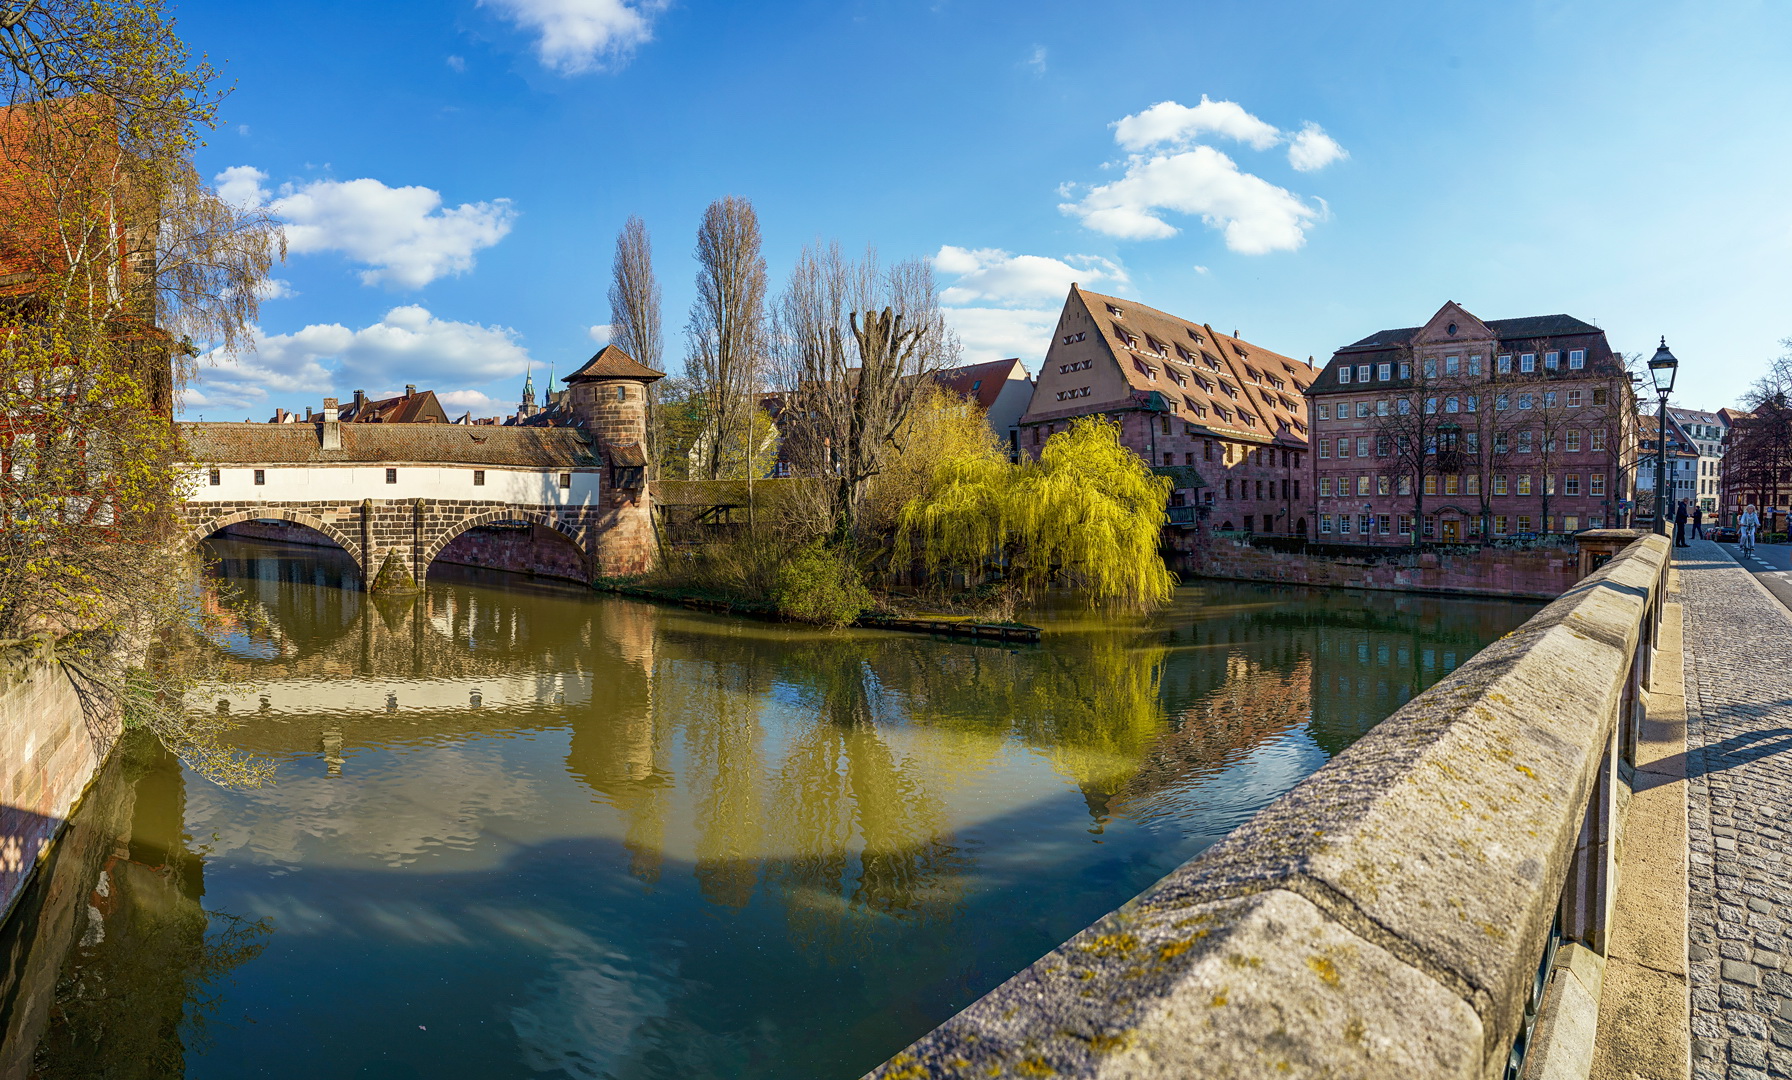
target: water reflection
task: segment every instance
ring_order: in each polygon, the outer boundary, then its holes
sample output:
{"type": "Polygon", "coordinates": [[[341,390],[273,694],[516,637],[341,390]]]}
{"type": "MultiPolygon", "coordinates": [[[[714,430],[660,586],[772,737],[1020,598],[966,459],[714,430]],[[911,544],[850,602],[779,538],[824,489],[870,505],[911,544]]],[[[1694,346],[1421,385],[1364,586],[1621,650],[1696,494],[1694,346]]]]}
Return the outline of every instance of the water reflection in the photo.
{"type": "MultiPolygon", "coordinates": [[[[352,568],[327,551],[216,541],[231,580],[222,678],[194,699],[242,720],[231,741],[280,763],[275,785],[229,792],[171,773],[181,793],[157,825],[140,814],[131,845],[179,850],[184,882],[205,884],[206,915],[193,892],[177,919],[141,890],[116,892],[167,955],[188,956],[198,926],[213,959],[183,961],[168,988],[75,948],[62,979],[143,985],[190,1033],[209,1002],[240,1022],[213,1025],[207,1045],[188,1037],[170,1074],[229,1076],[246,1059],[273,1076],[847,1077],[857,1075],[1230,829],[1531,610],[1531,606],[1213,584],[1187,589],[1158,617],[1119,623],[1053,613],[1045,646],[1000,648],[874,632],[827,634],[648,605],[491,575],[438,580],[417,600],[372,599],[343,586],[352,568]],[[211,975],[237,963],[229,990],[211,975]]],[[[70,1008],[36,1052],[46,1076],[112,1068],[104,1014],[70,1008]]]]}

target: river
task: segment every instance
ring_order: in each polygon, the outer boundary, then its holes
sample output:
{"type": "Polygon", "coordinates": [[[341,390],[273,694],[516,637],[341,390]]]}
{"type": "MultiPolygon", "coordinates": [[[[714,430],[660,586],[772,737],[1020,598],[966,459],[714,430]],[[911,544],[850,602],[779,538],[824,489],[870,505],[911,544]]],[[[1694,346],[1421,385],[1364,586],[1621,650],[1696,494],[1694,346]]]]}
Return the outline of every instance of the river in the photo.
{"type": "Polygon", "coordinates": [[[876,631],[825,632],[658,606],[498,573],[438,572],[421,599],[368,598],[349,585],[352,567],[334,550],[215,539],[210,545],[236,595],[225,601],[224,675],[192,698],[229,727],[227,743],[277,766],[273,784],[244,791],[213,786],[143,739],[128,741],[84,803],[58,852],[0,938],[9,981],[0,988],[1,1068],[58,1077],[741,1078],[851,1080],[1245,820],[1411,697],[1535,612],[1536,604],[1205,582],[1181,587],[1172,605],[1146,619],[1099,619],[1070,609],[1042,615],[1043,644],[997,647],[876,631]]]}

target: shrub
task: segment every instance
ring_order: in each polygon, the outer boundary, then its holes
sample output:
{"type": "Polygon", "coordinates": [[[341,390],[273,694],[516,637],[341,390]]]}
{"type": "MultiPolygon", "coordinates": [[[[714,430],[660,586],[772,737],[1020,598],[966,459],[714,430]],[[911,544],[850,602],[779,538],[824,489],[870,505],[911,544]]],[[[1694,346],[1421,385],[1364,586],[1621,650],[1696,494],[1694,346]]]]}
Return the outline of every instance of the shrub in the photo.
{"type": "Polygon", "coordinates": [[[792,619],[834,627],[849,625],[874,604],[873,598],[864,584],[849,550],[814,541],[796,550],[778,568],[772,596],[780,613],[792,619]]]}

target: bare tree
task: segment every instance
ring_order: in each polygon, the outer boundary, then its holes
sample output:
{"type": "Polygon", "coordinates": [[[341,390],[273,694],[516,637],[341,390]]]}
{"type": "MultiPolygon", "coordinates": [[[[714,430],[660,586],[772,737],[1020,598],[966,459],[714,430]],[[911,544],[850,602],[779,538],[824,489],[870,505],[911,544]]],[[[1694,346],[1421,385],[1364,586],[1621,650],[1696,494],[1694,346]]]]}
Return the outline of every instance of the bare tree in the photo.
{"type": "MultiPolygon", "coordinates": [[[[660,370],[663,348],[661,329],[661,292],[652,265],[651,241],[645,222],[631,214],[617,238],[609,294],[611,341],[648,368],[660,370]]],[[[646,455],[653,479],[658,479],[659,461],[658,386],[649,382],[646,394],[646,455]]]]}
{"type": "Polygon", "coordinates": [[[787,456],[802,473],[836,479],[830,513],[837,539],[854,537],[870,480],[881,472],[931,374],[957,361],[958,347],[939,310],[930,264],[912,259],[884,269],[872,249],[857,264],[845,260],[837,244],[805,248],[777,306],[774,320],[779,382],[785,398],[787,456]]]}
{"type": "Polygon", "coordinates": [[[687,371],[703,401],[706,423],[703,473],[710,479],[720,479],[728,446],[751,436],[751,411],[758,408],[757,396],[761,388],[766,331],[766,269],[757,217],[749,200],[728,196],[709,205],[699,230],[695,256],[698,262],[697,291],[687,330],[687,371]]]}

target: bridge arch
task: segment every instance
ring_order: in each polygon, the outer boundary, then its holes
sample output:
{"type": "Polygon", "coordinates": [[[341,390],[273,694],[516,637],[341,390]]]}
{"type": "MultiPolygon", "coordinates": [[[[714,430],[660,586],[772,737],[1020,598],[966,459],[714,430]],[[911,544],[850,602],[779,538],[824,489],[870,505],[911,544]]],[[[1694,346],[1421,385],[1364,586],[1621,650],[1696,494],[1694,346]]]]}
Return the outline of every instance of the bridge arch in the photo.
{"type": "Polygon", "coordinates": [[[591,555],[579,532],[567,526],[554,515],[520,507],[506,507],[468,516],[447,527],[423,550],[420,562],[422,577],[427,576],[435,560],[452,541],[473,528],[505,521],[524,521],[550,529],[577,550],[585,567],[588,580],[591,555]]]}
{"type": "Polygon", "coordinates": [[[189,531],[186,542],[195,546],[213,534],[229,526],[255,520],[281,520],[305,526],[325,536],[350,556],[364,577],[366,573],[365,559],[361,544],[337,527],[320,518],[304,512],[281,507],[268,506],[254,509],[234,511],[198,524],[189,531]]]}

